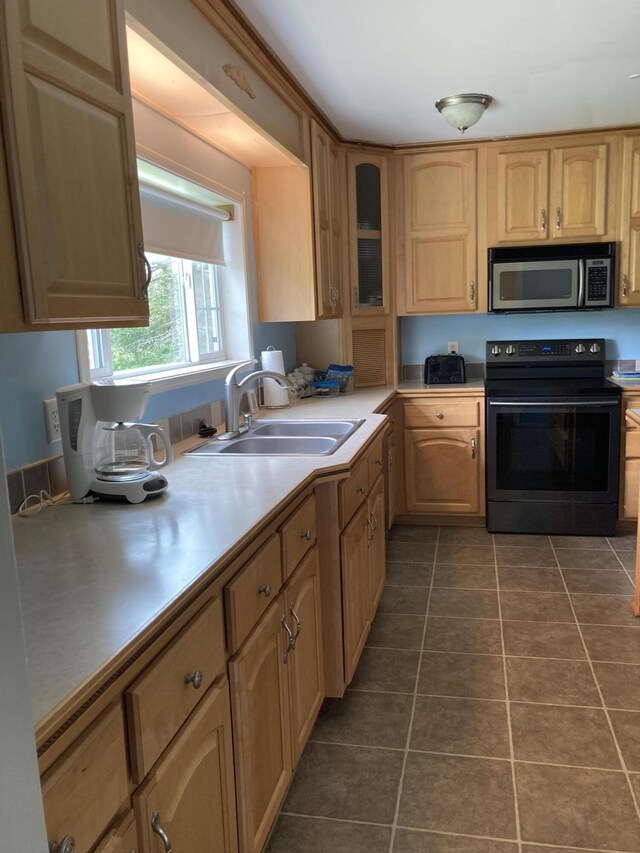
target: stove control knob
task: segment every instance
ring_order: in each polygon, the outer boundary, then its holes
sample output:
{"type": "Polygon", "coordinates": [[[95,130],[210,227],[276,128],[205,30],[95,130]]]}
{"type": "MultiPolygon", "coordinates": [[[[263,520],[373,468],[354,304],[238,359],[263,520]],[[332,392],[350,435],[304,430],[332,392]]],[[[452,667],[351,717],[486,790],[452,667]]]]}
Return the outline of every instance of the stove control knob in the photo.
{"type": "Polygon", "coordinates": [[[577,345],[576,344],[575,351],[577,354],[581,354],[585,352],[586,347],[581,343],[577,345]]]}
{"type": "Polygon", "coordinates": [[[505,351],[507,355],[511,356],[512,355],[516,353],[516,347],[511,344],[507,346],[505,351]]]}
{"type": "Polygon", "coordinates": [[[499,356],[502,352],[501,347],[497,346],[493,346],[491,350],[491,354],[495,356],[499,356]]]}
{"type": "Polygon", "coordinates": [[[595,354],[599,352],[600,352],[601,348],[599,344],[595,343],[592,343],[589,348],[590,352],[595,354]]]}

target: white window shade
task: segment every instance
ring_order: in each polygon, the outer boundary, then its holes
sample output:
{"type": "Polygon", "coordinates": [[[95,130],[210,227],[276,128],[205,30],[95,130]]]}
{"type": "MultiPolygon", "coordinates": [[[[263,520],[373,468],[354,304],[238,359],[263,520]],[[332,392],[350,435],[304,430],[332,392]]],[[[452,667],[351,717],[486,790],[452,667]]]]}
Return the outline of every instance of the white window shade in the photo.
{"type": "Polygon", "coordinates": [[[141,183],[140,193],[145,250],[161,254],[220,265],[225,265],[223,241],[222,222],[230,218],[228,212],[210,208],[178,195],[141,183]]]}

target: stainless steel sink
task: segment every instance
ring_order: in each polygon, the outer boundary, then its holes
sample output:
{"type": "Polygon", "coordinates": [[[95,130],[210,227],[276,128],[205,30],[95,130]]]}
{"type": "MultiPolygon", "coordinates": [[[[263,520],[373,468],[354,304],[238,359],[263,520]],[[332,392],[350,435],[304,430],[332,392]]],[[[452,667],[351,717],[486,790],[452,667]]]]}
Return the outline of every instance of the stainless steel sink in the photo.
{"type": "Polygon", "coordinates": [[[251,432],[225,442],[212,439],[187,451],[187,455],[198,455],[209,456],[213,455],[298,456],[324,456],[332,454],[365,421],[361,420],[318,421],[305,420],[297,421],[270,421],[262,424],[258,423],[251,432]]]}

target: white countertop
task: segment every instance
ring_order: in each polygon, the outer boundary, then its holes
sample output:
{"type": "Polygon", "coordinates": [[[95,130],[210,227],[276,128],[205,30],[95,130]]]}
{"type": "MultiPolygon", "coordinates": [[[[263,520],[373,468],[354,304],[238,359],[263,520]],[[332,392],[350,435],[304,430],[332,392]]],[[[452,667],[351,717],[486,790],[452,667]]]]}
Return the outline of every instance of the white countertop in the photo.
{"type": "Polygon", "coordinates": [[[262,409],[257,418],[366,418],[365,423],[330,457],[177,457],[166,470],[170,489],[163,495],[136,505],[108,502],[85,505],[61,503],[29,518],[15,517],[13,527],[19,573],[34,724],[39,722],[108,662],[209,570],[232,555],[237,543],[262,526],[267,518],[317,471],[345,468],[385,419],[371,413],[395,392],[390,386],[330,398],[298,401],[288,409],[267,412],[262,409]]]}

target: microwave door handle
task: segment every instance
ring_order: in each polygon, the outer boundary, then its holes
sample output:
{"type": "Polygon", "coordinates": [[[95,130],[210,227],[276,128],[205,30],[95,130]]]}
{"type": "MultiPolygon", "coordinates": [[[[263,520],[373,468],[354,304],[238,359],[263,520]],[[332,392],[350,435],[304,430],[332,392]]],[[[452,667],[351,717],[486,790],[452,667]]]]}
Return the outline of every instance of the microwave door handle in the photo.
{"type": "Polygon", "coordinates": [[[578,262],[578,307],[581,308],[585,306],[585,260],[581,258],[578,262]]]}

